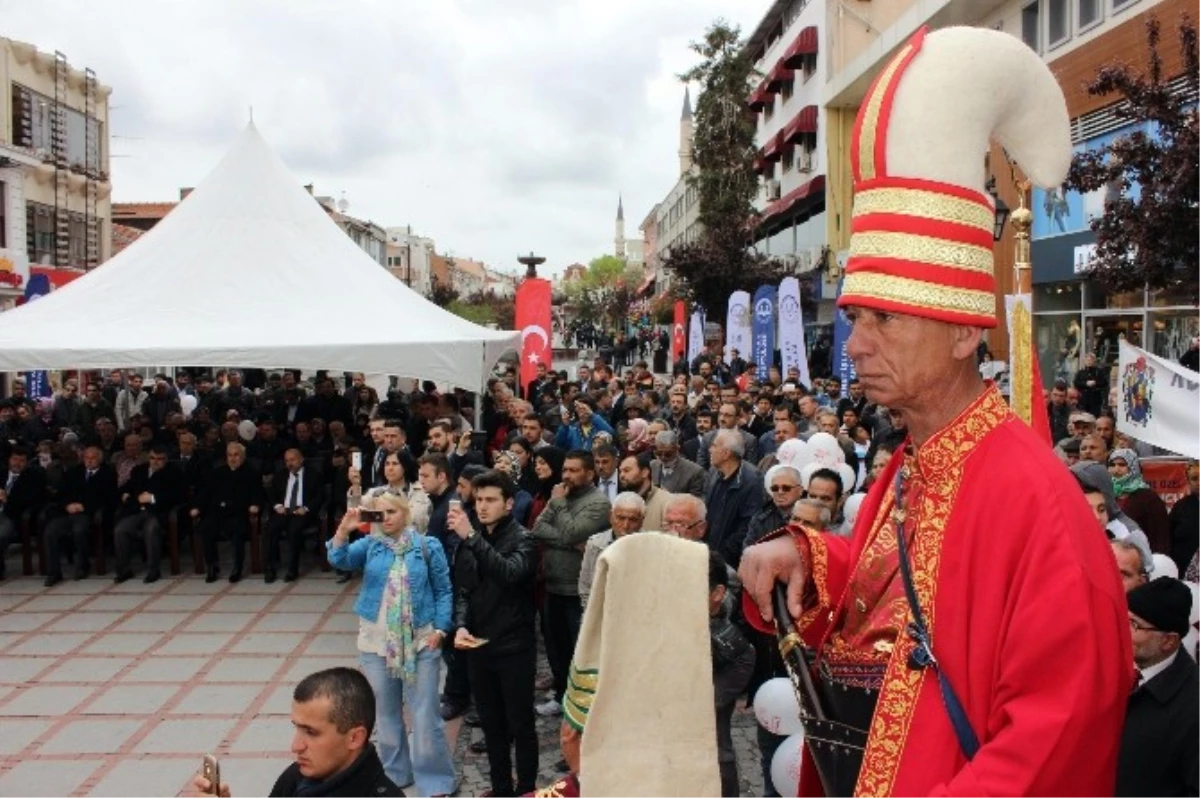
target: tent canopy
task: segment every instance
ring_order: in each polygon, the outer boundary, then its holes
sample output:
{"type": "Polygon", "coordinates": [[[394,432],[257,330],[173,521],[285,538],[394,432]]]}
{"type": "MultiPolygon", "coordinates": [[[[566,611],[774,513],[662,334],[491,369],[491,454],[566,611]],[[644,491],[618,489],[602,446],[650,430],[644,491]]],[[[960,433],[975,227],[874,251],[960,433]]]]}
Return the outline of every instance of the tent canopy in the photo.
{"type": "Polygon", "coordinates": [[[0,371],[175,365],[332,369],[413,376],[478,391],[489,368],[508,350],[519,350],[520,334],[483,328],[436,306],[399,281],[354,244],[301,185],[251,124],[205,181],[151,231],[102,266],[66,286],[0,316],[0,371]]]}

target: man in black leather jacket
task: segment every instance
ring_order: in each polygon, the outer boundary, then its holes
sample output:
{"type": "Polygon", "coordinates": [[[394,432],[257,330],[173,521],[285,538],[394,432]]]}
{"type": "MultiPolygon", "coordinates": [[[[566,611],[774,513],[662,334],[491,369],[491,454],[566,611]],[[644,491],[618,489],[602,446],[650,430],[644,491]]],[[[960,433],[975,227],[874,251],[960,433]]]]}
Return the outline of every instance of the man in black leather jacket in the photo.
{"type": "Polygon", "coordinates": [[[515,488],[509,477],[490,469],[471,480],[474,505],[480,528],[473,526],[464,510],[451,509],[446,524],[461,540],[455,559],[455,647],[468,652],[470,680],[487,747],[492,790],[494,795],[521,795],[535,790],[538,767],[538,741],[533,710],[536,664],[534,577],[536,566],[535,545],[527,530],[511,517],[515,488]],[[517,780],[513,785],[509,741],[515,741],[517,780]]]}
{"type": "MultiPolygon", "coordinates": [[[[404,796],[404,792],[387,777],[375,748],[369,741],[375,720],[375,697],[366,677],[356,669],[340,667],[311,674],[299,683],[293,692],[292,721],[296,729],[291,749],[296,759],[279,777],[271,791],[270,796],[404,796]]],[[[202,772],[193,779],[193,787],[201,794],[214,794],[211,782],[202,772]]],[[[231,798],[230,784],[222,782],[215,794],[231,798]]]]}

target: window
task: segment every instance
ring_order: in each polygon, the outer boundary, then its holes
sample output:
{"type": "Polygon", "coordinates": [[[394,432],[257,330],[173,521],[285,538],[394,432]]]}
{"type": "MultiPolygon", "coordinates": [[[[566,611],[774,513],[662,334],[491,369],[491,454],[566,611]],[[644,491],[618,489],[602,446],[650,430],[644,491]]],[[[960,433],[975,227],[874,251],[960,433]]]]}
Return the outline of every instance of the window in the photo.
{"type": "Polygon", "coordinates": [[[1036,0],[1023,8],[1021,14],[1022,40],[1032,49],[1040,53],[1039,24],[1039,6],[1036,0]]]}
{"type": "Polygon", "coordinates": [[[1082,31],[1096,23],[1100,20],[1101,15],[1100,0],[1078,0],[1077,7],[1077,19],[1078,29],[1082,31]]]}
{"type": "Polygon", "coordinates": [[[794,80],[794,75],[785,79],[782,84],[781,95],[784,102],[785,102],[791,98],[793,94],[794,80]]]}
{"type": "Polygon", "coordinates": [[[1114,11],[1124,8],[1132,4],[1138,0],[1112,0],[1112,7],[1114,11]]]}
{"type": "Polygon", "coordinates": [[[38,203],[28,202],[27,207],[27,253],[31,264],[53,263],[55,254],[55,228],[54,211],[52,207],[38,203]]]}
{"type": "Polygon", "coordinates": [[[784,152],[782,160],[782,173],[785,174],[791,171],[793,167],[795,159],[795,147],[787,147],[784,152]]]}
{"type": "Polygon", "coordinates": [[[774,97],[772,96],[767,102],[763,110],[763,119],[764,123],[769,121],[772,117],[774,112],[774,97]]]}
{"type": "Polygon", "coordinates": [[[1070,36],[1071,31],[1070,24],[1070,5],[1069,0],[1047,0],[1048,32],[1047,36],[1048,46],[1053,47],[1067,40],[1070,36]]]}
{"type": "Polygon", "coordinates": [[[815,73],[817,61],[817,54],[809,54],[804,56],[802,66],[802,81],[807,82],[812,78],[815,73]]]}

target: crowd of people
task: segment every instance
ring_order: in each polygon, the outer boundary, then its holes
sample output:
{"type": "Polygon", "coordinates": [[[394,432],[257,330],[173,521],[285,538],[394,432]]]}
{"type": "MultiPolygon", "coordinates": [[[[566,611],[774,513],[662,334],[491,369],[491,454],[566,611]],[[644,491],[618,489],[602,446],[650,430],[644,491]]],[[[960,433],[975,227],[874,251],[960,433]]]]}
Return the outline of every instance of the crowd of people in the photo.
{"type": "MultiPolygon", "coordinates": [[[[570,665],[599,557],[615,540],[646,529],[706,544],[712,552],[711,624],[718,746],[724,795],[739,794],[729,722],[737,700],[785,672],[773,639],[751,629],[740,617],[736,569],[745,547],[793,521],[848,537],[857,505],[907,436],[903,418],[869,402],[857,381],[826,377],[804,386],[795,370],[757,375],[752,363],[706,350],[677,375],[657,377],[643,360],[622,368],[601,355],[572,375],[539,367],[537,379],[521,390],[513,367],[499,370],[481,397],[424,383],[410,393],[392,389],[381,399],[361,375],[316,374],[308,386],[294,370],[260,374],[182,370],[150,380],[119,370],[83,381],[70,377],[52,398],[29,399],[20,380],[0,407],[0,455],[8,465],[0,515],[0,554],[27,540],[45,547],[46,585],[59,583],[68,560],[77,580],[90,577],[95,545],[114,552],[116,582],[130,579],[139,553],[148,583],[160,578],[164,537],[170,529],[200,541],[206,581],[219,579],[222,544],[232,548],[231,583],[246,577],[245,548],[260,529],[263,580],[300,579],[306,549],[333,567],[343,582],[360,572],[358,652],[377,704],[375,738],[382,769],[393,783],[429,795],[453,793],[458,776],[442,723],[462,715],[482,727],[494,795],[534,791],[539,768],[536,717],[557,717],[570,707],[570,665]],[[819,434],[835,438],[848,468],[797,468],[781,456],[789,443],[819,434]],[[550,677],[536,679],[539,633],[545,648],[550,677]],[[411,743],[401,706],[409,709],[411,743]]],[[[1091,502],[1130,590],[1151,582],[1160,554],[1195,582],[1198,535],[1196,464],[1189,468],[1190,493],[1169,510],[1139,476],[1139,459],[1153,450],[1116,432],[1105,394],[1056,383],[1046,398],[1058,452],[1091,502]]],[[[1154,603],[1133,635],[1165,636],[1146,643],[1148,658],[1180,650],[1191,624],[1159,624],[1154,603]]],[[[765,785],[778,737],[760,728],[758,736],[765,785]]]]}

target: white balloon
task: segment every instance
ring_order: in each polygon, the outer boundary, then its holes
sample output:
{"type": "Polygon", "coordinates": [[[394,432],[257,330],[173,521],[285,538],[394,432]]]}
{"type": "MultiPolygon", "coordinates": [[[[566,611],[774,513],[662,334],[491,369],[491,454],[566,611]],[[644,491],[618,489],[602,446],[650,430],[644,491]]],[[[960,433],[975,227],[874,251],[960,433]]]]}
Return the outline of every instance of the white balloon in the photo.
{"type": "Polygon", "coordinates": [[[847,527],[853,529],[861,505],[864,499],[866,494],[860,493],[855,493],[848,497],[843,507],[843,512],[847,527]]]}
{"type": "Polygon", "coordinates": [[[824,467],[830,468],[834,467],[839,463],[845,463],[845,453],[835,437],[827,433],[819,432],[811,436],[807,442],[814,462],[818,462],[824,467]]]}
{"type": "Polygon", "coordinates": [[[770,769],[771,779],[774,786],[779,795],[791,798],[798,796],[801,765],[801,755],[803,744],[803,735],[798,733],[788,737],[780,744],[772,758],[770,769]]]}
{"type": "Polygon", "coordinates": [[[783,442],[776,451],[777,462],[800,469],[812,461],[812,454],[807,443],[798,439],[792,439],[783,442]]]}
{"type": "Polygon", "coordinates": [[[843,495],[851,494],[856,485],[857,477],[855,470],[849,465],[843,462],[836,465],[834,469],[840,476],[843,490],[843,495]]]}
{"type": "Polygon", "coordinates": [[[789,678],[778,677],[769,680],[762,685],[754,696],[754,712],[759,723],[765,730],[777,735],[789,735],[799,733],[803,728],[800,719],[800,709],[795,690],[789,678]]]}
{"type": "Polygon", "coordinates": [[[257,429],[253,421],[247,419],[242,421],[238,425],[238,430],[239,436],[245,441],[250,441],[254,439],[257,429]]]}
{"type": "Polygon", "coordinates": [[[197,399],[194,395],[185,394],[180,398],[181,410],[189,418],[199,403],[197,399]]]}
{"type": "Polygon", "coordinates": [[[1200,587],[1197,583],[1184,581],[1184,583],[1191,591],[1193,596],[1192,601],[1189,622],[1194,626],[1200,622],[1200,587]]]}
{"type": "Polygon", "coordinates": [[[807,492],[810,479],[815,472],[825,467],[817,462],[812,462],[801,468],[801,487],[807,492]]]}
{"type": "Polygon", "coordinates": [[[1153,556],[1153,567],[1151,580],[1158,579],[1164,577],[1178,578],[1178,568],[1174,561],[1165,554],[1155,553],[1153,556]]]}

